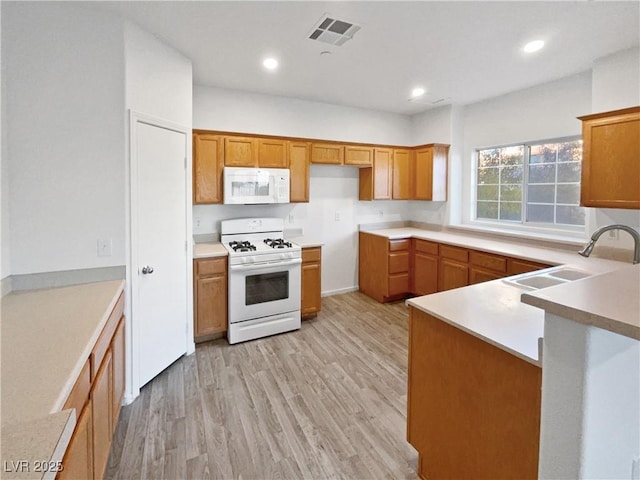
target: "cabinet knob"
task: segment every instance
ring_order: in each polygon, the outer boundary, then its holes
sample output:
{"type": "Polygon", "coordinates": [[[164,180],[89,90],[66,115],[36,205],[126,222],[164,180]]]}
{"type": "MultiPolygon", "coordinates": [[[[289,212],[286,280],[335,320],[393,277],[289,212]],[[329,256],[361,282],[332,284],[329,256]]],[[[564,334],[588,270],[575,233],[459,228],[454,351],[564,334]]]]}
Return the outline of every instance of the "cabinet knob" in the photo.
{"type": "Polygon", "coordinates": [[[152,274],[154,271],[153,267],[151,267],[147,265],[145,265],[142,269],[142,274],[152,274]]]}

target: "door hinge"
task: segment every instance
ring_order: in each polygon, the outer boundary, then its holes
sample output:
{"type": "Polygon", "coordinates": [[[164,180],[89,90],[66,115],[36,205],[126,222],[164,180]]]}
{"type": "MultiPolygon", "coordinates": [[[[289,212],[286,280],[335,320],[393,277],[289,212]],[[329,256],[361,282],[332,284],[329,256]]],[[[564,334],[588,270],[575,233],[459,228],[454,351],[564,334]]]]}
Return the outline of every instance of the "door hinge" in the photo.
{"type": "Polygon", "coordinates": [[[184,167],[186,171],[187,168],[187,157],[185,157],[184,160],[184,167]]]}

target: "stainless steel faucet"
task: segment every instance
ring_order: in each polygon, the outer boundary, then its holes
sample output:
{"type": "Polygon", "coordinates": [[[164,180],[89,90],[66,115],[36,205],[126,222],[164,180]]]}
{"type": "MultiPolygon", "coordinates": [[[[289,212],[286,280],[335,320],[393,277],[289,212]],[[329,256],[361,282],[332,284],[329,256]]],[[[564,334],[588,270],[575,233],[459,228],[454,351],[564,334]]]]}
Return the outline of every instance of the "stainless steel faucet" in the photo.
{"type": "Polygon", "coordinates": [[[622,230],[627,232],[634,238],[634,255],[633,264],[637,264],[640,263],[640,233],[634,229],[628,226],[619,224],[615,224],[602,227],[594,232],[589,243],[581,250],[577,253],[587,258],[592,252],[596,242],[604,232],[611,230],[622,230]]]}

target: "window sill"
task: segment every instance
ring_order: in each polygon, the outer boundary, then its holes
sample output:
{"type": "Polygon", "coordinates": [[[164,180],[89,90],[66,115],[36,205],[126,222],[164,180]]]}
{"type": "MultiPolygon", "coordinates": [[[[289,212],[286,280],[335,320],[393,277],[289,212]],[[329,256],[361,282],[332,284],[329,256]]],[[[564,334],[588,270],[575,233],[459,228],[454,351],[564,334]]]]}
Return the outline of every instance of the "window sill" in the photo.
{"type": "Polygon", "coordinates": [[[494,234],[508,237],[521,238],[550,242],[574,246],[582,246],[588,239],[588,234],[585,232],[575,232],[557,233],[545,232],[538,230],[534,230],[536,231],[505,228],[491,224],[477,223],[470,223],[466,224],[457,224],[448,225],[447,228],[479,232],[489,234],[494,234]]]}

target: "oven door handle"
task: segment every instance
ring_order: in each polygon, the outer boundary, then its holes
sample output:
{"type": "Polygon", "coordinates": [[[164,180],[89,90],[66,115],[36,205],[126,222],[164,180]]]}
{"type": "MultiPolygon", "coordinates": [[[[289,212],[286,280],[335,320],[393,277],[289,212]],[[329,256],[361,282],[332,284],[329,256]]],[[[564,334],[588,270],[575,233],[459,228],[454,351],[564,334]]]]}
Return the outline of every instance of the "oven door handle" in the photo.
{"type": "Polygon", "coordinates": [[[246,271],[262,269],[269,267],[286,267],[301,264],[302,262],[301,258],[291,259],[292,260],[283,261],[275,260],[277,261],[255,263],[249,264],[231,265],[229,270],[236,271],[246,271]]]}

